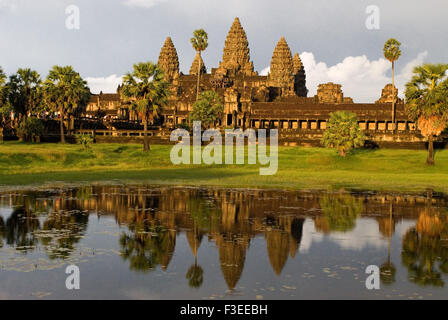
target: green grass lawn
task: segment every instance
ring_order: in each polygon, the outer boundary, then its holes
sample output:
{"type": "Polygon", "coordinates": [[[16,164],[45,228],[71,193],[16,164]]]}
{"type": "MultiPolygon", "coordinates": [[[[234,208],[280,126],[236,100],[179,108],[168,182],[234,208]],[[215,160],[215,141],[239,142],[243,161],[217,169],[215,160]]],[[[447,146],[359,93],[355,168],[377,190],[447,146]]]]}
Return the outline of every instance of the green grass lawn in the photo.
{"type": "Polygon", "coordinates": [[[173,165],[170,160],[171,146],[153,146],[149,154],[142,152],[142,145],[103,144],[93,145],[91,151],[83,151],[80,145],[42,144],[27,144],[15,142],[6,142],[0,145],[0,186],[14,186],[63,182],[69,183],[106,181],[137,182],[153,184],[204,185],[235,187],[254,187],[292,189],[332,189],[336,188],[380,190],[385,191],[423,191],[429,188],[442,192],[448,192],[448,150],[436,152],[436,165],[432,167],[425,166],[426,151],[381,149],[379,150],[359,150],[345,158],[340,158],[334,150],[318,148],[279,147],[279,166],[277,174],[273,176],[259,176],[259,165],[173,165]]]}

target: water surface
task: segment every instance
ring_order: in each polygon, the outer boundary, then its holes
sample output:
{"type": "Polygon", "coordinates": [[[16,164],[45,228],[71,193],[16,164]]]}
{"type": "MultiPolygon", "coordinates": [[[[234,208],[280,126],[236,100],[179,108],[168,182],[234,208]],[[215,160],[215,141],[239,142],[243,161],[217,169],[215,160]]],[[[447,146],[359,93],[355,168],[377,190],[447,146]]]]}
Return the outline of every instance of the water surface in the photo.
{"type": "Polygon", "coordinates": [[[116,185],[93,185],[86,187],[67,187],[44,190],[9,191],[0,193],[0,299],[282,299],[388,298],[403,299],[448,299],[448,229],[447,198],[439,196],[335,192],[296,192],[288,191],[217,189],[116,185]],[[366,290],[366,269],[371,264],[381,268],[381,290],[366,290]],[[81,290],[67,290],[65,268],[73,263],[80,268],[81,290]]]}

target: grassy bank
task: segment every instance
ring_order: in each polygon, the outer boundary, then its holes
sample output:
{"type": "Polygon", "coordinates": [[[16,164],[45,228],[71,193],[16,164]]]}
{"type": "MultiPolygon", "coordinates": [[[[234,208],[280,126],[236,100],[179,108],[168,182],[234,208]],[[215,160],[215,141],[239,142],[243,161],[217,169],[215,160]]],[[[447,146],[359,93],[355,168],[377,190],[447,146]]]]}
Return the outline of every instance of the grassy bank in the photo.
{"type": "Polygon", "coordinates": [[[279,165],[277,174],[273,176],[259,176],[259,165],[173,165],[170,160],[171,146],[152,146],[152,151],[148,154],[141,151],[141,145],[100,144],[92,146],[92,151],[84,152],[79,145],[41,144],[36,145],[8,142],[0,145],[0,185],[7,186],[51,183],[60,181],[70,183],[96,181],[107,181],[118,180],[124,182],[138,182],[156,184],[207,185],[233,187],[260,187],[294,189],[316,189],[343,188],[365,189],[387,191],[423,191],[429,188],[442,192],[448,192],[448,151],[439,151],[436,155],[436,167],[425,166],[426,152],[411,150],[360,150],[344,159],[337,156],[334,150],[315,148],[279,147],[279,165]]]}

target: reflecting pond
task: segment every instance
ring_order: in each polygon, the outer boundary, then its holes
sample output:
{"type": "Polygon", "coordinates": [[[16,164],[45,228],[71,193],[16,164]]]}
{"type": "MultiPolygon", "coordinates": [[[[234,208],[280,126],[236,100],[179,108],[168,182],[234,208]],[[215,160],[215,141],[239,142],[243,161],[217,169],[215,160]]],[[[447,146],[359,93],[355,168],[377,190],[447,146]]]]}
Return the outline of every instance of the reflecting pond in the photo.
{"type": "Polygon", "coordinates": [[[142,186],[138,185],[94,185],[79,187],[4,191],[0,193],[0,299],[293,299],[329,299],[338,298],[385,299],[448,299],[448,197],[429,193],[424,195],[385,194],[370,192],[351,193],[340,190],[333,192],[319,192],[142,186]],[[366,267],[373,264],[380,268],[380,290],[366,290],[366,267]],[[65,268],[73,264],[80,268],[80,290],[67,290],[65,268]]]}

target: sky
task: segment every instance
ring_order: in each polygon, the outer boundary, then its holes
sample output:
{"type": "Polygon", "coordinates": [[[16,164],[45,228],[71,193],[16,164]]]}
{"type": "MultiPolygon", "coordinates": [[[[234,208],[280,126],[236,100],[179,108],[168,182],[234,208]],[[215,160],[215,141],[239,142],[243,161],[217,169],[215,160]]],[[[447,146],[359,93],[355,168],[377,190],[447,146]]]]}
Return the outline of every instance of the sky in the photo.
{"type": "Polygon", "coordinates": [[[448,21],[448,1],[444,0],[268,0],[44,0],[0,0],[0,65],[9,76],[20,67],[29,67],[35,69],[45,78],[52,65],[72,65],[88,82],[92,92],[114,92],[123,74],[131,70],[134,63],[145,61],[157,61],[160,50],[166,37],[171,36],[179,54],[181,71],[187,74],[195,54],[189,43],[193,30],[203,28],[209,33],[209,48],[202,54],[208,70],[221,62],[225,38],[235,17],[239,17],[248,37],[251,57],[256,70],[262,74],[267,74],[274,48],[281,37],[285,36],[292,51],[300,54],[305,66],[309,96],[314,96],[318,83],[333,82],[342,84],[344,95],[352,97],[357,102],[373,102],[380,97],[382,88],[391,81],[391,64],[384,59],[382,49],[385,41],[393,36],[402,43],[402,55],[397,63],[397,85],[402,96],[405,83],[410,79],[414,67],[424,62],[439,63],[448,63],[448,21]],[[67,20],[71,22],[73,11],[65,12],[70,5],[75,5],[79,10],[79,29],[67,28],[67,20]]]}

